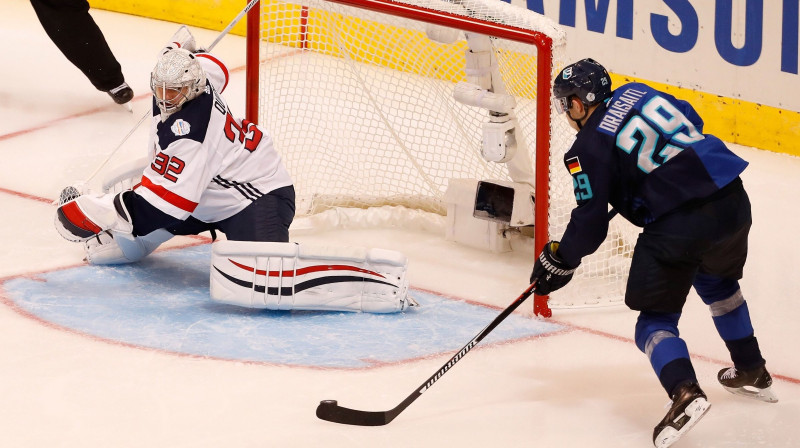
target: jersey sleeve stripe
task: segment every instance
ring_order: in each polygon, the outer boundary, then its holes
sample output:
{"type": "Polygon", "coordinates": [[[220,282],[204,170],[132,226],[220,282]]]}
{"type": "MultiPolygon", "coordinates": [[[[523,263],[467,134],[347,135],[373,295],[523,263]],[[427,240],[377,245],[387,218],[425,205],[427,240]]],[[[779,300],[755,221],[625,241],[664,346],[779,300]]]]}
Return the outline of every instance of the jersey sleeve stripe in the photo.
{"type": "Polygon", "coordinates": [[[227,68],[225,64],[215,57],[207,53],[198,53],[194,56],[205,58],[217,64],[221,69],[224,75],[225,79],[224,84],[222,88],[219,93],[225,92],[224,91],[227,86],[229,78],[229,73],[227,68]]]}
{"type": "Polygon", "coordinates": [[[176,194],[161,186],[154,183],[144,175],[141,182],[141,187],[146,188],[165,201],[174,206],[191,214],[198,205],[198,203],[186,199],[181,196],[176,194]]]}

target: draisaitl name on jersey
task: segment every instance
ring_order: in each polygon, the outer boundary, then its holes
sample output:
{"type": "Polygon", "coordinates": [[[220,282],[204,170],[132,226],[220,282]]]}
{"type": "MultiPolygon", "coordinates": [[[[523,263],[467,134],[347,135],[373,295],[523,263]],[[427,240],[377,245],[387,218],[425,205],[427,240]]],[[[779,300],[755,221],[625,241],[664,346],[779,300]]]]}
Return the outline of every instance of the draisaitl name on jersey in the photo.
{"type": "Polygon", "coordinates": [[[602,119],[598,129],[610,135],[614,135],[622,121],[630,110],[638,100],[644,96],[647,92],[631,88],[624,91],[618,99],[614,101],[605,114],[602,119]]]}

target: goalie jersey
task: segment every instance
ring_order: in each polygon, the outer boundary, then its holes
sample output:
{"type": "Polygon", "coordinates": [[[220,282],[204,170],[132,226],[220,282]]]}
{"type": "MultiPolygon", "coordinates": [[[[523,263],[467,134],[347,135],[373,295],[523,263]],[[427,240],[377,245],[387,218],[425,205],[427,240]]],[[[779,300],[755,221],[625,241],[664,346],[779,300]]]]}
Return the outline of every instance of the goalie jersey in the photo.
{"type": "Polygon", "coordinates": [[[151,163],[144,171],[140,184],[125,196],[125,203],[132,211],[135,235],[145,235],[159,228],[166,228],[192,217],[208,223],[221,221],[236,214],[260,197],[276,189],[292,185],[292,181],[273,145],[270,135],[253,123],[234,117],[227,104],[220,94],[228,84],[228,69],[220,60],[207,53],[195,54],[206,75],[207,80],[205,92],[185,103],[180,110],[170,115],[162,123],[161,114],[154,97],[150,137],[148,146],[151,163]]]}
{"type": "Polygon", "coordinates": [[[577,203],[559,246],[558,254],[568,265],[577,266],[583,256],[593,253],[605,239],[608,228],[608,204],[633,224],[642,227],[681,207],[701,202],[738,178],[748,163],[730,151],[722,141],[713,135],[703,134],[703,121],[689,103],[640,83],[629,83],[615,90],[612,97],[594,111],[577,135],[576,140],[564,157],[565,164],[573,179],[574,192],[577,203]]]}

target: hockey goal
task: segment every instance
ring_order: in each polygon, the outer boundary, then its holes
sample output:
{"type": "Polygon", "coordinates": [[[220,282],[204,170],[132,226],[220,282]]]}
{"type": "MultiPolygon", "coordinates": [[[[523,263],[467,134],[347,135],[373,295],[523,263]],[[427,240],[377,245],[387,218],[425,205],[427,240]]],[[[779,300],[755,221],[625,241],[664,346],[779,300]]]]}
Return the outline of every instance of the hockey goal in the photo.
{"type": "MultiPolygon", "coordinates": [[[[247,118],[268,127],[295,183],[298,215],[318,213],[332,207],[373,207],[397,205],[443,215],[447,211],[442,199],[451,179],[512,179],[506,164],[486,161],[481,155],[482,127],[489,119],[486,109],[454,100],[453,92],[457,83],[467,80],[470,69],[464,53],[472,48],[466,36],[487,36],[502,86],[494,85],[515,98],[516,136],[529,161],[535,192],[534,249],[537,253],[547,240],[561,236],[575,202],[570,178],[563,166],[563,155],[574,137],[564,117],[555,116],[551,103],[551,80],[563,65],[565,37],[559,26],[541,15],[495,0],[269,0],[248,13],[247,118]]],[[[551,307],[596,306],[620,301],[632,245],[631,239],[613,226],[609,238],[599,252],[585,260],[573,283],[551,299],[551,307]]]]}

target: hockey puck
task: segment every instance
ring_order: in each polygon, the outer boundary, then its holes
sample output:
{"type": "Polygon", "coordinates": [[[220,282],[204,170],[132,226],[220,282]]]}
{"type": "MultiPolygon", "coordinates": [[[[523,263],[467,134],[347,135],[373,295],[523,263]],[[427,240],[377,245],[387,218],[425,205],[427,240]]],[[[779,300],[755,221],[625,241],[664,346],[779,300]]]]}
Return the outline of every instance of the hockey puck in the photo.
{"type": "Polygon", "coordinates": [[[319,403],[322,405],[329,406],[337,406],[338,402],[335,400],[323,400],[319,403]]]}

